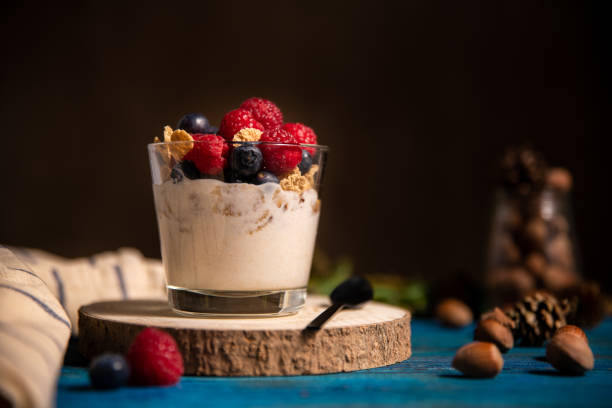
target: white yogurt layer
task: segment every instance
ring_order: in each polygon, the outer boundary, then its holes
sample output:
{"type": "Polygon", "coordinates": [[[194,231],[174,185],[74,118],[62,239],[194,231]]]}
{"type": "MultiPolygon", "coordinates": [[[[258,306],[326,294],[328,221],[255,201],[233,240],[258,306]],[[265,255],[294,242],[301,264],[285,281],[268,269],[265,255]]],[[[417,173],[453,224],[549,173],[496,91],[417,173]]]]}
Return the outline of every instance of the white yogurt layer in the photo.
{"type": "Polygon", "coordinates": [[[268,183],[259,186],[245,183],[229,184],[213,179],[184,180],[176,185],[169,181],[153,187],[161,241],[162,257],[168,285],[195,290],[246,291],[292,289],[307,287],[319,217],[318,193],[313,189],[300,193],[282,190],[278,184],[268,183]]]}

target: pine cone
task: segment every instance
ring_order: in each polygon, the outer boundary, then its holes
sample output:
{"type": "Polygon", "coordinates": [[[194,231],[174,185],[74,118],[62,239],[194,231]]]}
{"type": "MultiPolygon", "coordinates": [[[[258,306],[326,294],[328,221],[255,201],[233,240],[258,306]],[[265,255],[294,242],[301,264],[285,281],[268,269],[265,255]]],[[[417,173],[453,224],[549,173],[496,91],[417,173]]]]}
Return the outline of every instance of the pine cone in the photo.
{"type": "Polygon", "coordinates": [[[547,174],[547,165],[539,153],[526,146],[522,146],[509,149],[503,157],[501,162],[502,174],[502,184],[508,189],[523,194],[527,194],[532,192],[541,190],[545,183],[547,174]]]}
{"type": "Polygon", "coordinates": [[[554,334],[556,330],[566,324],[566,317],[569,312],[569,304],[567,300],[560,302],[550,293],[543,291],[537,291],[518,302],[512,307],[505,312],[515,323],[514,337],[516,342],[521,346],[540,346],[554,334]]]}

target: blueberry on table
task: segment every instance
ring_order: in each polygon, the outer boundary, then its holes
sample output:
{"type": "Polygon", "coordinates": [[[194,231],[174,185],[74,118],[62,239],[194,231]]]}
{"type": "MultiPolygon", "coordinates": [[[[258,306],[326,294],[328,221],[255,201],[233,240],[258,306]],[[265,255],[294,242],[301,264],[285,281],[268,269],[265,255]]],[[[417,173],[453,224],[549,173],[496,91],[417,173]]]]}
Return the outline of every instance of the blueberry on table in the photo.
{"type": "Polygon", "coordinates": [[[309,152],[304,149],[302,149],[302,159],[300,163],[299,162],[298,167],[300,170],[302,175],[308,172],[312,166],[313,162],[312,157],[309,152]]]}
{"type": "Polygon", "coordinates": [[[206,130],[211,127],[209,122],[207,118],[201,114],[197,113],[191,113],[183,116],[179,121],[177,125],[177,129],[181,129],[191,134],[203,134],[210,133],[206,130]]]}
{"type": "Polygon", "coordinates": [[[253,176],[261,169],[263,161],[263,156],[260,150],[256,147],[252,145],[243,145],[233,149],[230,160],[231,167],[238,177],[249,178],[253,176]]]}
{"type": "Polygon", "coordinates": [[[279,181],[278,179],[273,173],[266,171],[261,171],[256,174],[256,175],[253,180],[253,184],[260,185],[266,183],[277,183],[278,185],[279,181]]]}
{"type": "Polygon", "coordinates": [[[126,384],[130,376],[130,371],[128,363],[122,355],[106,353],[95,358],[92,362],[89,368],[89,376],[92,387],[100,389],[111,389],[118,388],[126,384]]]}

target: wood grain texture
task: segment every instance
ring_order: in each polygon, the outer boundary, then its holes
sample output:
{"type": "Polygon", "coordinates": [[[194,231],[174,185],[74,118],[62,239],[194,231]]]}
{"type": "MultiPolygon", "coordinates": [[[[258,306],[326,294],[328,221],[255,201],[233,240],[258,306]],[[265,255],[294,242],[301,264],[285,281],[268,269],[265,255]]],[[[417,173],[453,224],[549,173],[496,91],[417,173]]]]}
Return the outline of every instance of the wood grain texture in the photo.
{"type": "Polygon", "coordinates": [[[194,318],[176,314],[168,307],[167,302],[142,300],[103,302],[82,307],[79,311],[79,350],[88,358],[105,351],[125,352],[135,335],[146,326],[158,327],[173,335],[182,351],[186,375],[219,376],[261,376],[315,374],[345,372],[388,365],[407,359],[411,355],[410,330],[410,313],[403,309],[370,301],[359,309],[342,310],[319,332],[306,334],[301,331],[310,321],[327,306],[327,298],[309,295],[305,308],[296,315],[276,318],[237,319],[194,318]]]}

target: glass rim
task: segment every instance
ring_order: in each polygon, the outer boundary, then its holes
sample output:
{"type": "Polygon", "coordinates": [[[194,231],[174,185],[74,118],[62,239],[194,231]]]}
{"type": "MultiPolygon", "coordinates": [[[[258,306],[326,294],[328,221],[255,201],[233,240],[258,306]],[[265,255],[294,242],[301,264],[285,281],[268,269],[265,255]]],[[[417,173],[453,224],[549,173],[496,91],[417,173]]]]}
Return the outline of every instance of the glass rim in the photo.
{"type": "MultiPolygon", "coordinates": [[[[281,146],[307,148],[312,148],[318,150],[325,151],[329,150],[329,147],[325,145],[311,144],[288,143],[284,143],[260,141],[230,141],[224,140],[224,143],[231,144],[236,144],[240,145],[245,144],[253,145],[276,146],[281,146]]],[[[149,147],[155,147],[159,146],[172,145],[178,145],[190,143],[208,143],[207,141],[185,140],[177,141],[150,143],[146,145],[149,147]]]]}

